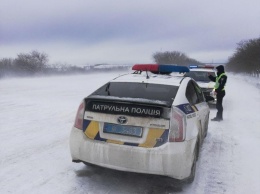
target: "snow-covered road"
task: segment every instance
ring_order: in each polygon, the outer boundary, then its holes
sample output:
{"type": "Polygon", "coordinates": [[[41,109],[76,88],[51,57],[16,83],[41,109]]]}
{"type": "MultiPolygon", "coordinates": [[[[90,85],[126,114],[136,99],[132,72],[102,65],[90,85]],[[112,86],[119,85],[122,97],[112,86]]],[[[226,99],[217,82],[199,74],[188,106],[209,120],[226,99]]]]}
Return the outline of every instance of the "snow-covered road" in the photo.
{"type": "MultiPolygon", "coordinates": [[[[69,136],[78,106],[81,100],[101,85],[120,74],[116,73],[100,74],[35,78],[11,79],[0,80],[0,194],[13,193],[96,193],[163,193],[218,194],[225,193],[229,194],[260,193],[260,88],[244,76],[229,75],[228,82],[226,89],[227,94],[224,100],[224,122],[210,122],[208,135],[203,144],[197,166],[197,174],[193,184],[180,186],[165,177],[122,172],[79,164],[72,163],[69,150],[69,136]]],[[[215,116],[216,110],[211,108],[211,117],[215,116]]]]}

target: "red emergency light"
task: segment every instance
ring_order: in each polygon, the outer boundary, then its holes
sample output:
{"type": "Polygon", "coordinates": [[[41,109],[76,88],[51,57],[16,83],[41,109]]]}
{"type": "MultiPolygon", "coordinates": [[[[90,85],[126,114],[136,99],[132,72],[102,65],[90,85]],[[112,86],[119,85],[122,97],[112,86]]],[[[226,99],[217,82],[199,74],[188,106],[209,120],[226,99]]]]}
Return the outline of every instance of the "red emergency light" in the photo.
{"type": "Polygon", "coordinates": [[[159,64],[135,64],[132,68],[132,70],[141,71],[145,71],[158,72],[159,68],[159,64]]]}
{"type": "Polygon", "coordinates": [[[132,70],[139,71],[149,71],[154,73],[165,74],[169,74],[173,72],[180,72],[184,73],[185,72],[189,72],[189,68],[185,66],[181,66],[166,64],[167,65],[161,64],[137,64],[132,67],[132,70]]]}
{"type": "Polygon", "coordinates": [[[211,65],[205,65],[204,68],[209,68],[214,69],[215,67],[211,65]]]}

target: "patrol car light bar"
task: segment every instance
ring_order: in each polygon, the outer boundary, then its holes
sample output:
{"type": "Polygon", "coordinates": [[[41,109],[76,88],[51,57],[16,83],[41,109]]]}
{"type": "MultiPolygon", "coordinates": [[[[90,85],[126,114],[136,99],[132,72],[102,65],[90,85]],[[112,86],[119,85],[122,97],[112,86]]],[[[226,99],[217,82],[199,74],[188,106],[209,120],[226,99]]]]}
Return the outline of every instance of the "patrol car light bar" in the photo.
{"type": "Polygon", "coordinates": [[[165,74],[175,72],[188,72],[190,71],[188,67],[184,66],[171,65],[167,64],[168,65],[160,64],[135,64],[132,68],[132,70],[141,71],[150,71],[154,73],[163,73],[165,74]]]}
{"type": "Polygon", "coordinates": [[[190,65],[189,67],[190,69],[199,68],[205,68],[214,69],[215,67],[211,65],[190,65]]]}

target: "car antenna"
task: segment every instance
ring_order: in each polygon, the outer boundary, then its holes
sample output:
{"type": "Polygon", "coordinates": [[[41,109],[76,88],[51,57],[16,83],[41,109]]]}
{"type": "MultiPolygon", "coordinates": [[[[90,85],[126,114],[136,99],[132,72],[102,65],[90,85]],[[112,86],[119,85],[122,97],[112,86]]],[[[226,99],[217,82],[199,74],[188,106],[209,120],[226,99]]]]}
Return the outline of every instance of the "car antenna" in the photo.
{"type": "Polygon", "coordinates": [[[149,79],[148,71],[146,69],[146,79],[149,79]]]}

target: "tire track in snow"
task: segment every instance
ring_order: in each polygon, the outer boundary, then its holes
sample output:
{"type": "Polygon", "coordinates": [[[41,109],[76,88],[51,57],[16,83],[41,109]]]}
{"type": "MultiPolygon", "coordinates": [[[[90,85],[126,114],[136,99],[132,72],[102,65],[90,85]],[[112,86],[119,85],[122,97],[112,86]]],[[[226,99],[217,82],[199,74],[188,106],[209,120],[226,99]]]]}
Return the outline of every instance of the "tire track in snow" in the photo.
{"type": "MultiPolygon", "coordinates": [[[[232,169],[229,169],[230,165],[233,161],[233,149],[234,145],[233,139],[225,135],[225,128],[218,123],[214,124],[210,124],[212,129],[208,136],[209,136],[205,142],[202,148],[201,153],[201,159],[199,162],[199,171],[201,171],[198,177],[199,181],[203,180],[202,185],[198,187],[198,193],[211,194],[217,193],[215,194],[224,193],[232,193],[230,185],[230,181],[232,180],[232,169]]],[[[200,184],[200,182],[197,183],[200,184]]]]}
{"type": "MultiPolygon", "coordinates": [[[[205,146],[204,155],[209,155],[212,157],[208,158],[210,161],[211,166],[207,166],[206,173],[206,183],[204,188],[203,193],[207,194],[210,193],[225,193],[227,190],[227,183],[222,181],[226,175],[227,170],[225,168],[225,164],[224,166],[223,161],[226,157],[225,150],[226,144],[223,140],[223,137],[222,132],[217,134],[215,133],[209,140],[209,145],[205,146]]],[[[217,132],[224,131],[220,128],[216,128],[214,129],[219,131],[217,132]]]]}
{"type": "MultiPolygon", "coordinates": [[[[259,107],[259,90],[254,89],[254,87],[237,77],[230,76],[230,81],[227,86],[227,93],[224,99],[224,122],[209,122],[209,134],[205,141],[201,151],[201,155],[198,164],[197,176],[193,185],[189,189],[189,193],[195,193],[199,194],[203,193],[207,194],[222,193],[245,193],[245,191],[253,191],[247,193],[255,193],[254,191],[258,190],[254,180],[256,176],[251,175],[256,175],[257,170],[250,171],[249,169],[260,169],[252,162],[248,162],[247,157],[254,157],[256,153],[250,151],[256,148],[256,140],[259,135],[258,130],[255,130],[255,126],[259,125],[259,113],[258,109],[253,107],[259,107]],[[243,88],[243,92],[239,91],[237,87],[238,85],[243,88]],[[240,186],[242,183],[244,186],[240,186]],[[248,101],[251,96],[250,101],[248,101]]],[[[216,109],[211,109],[211,119],[216,115],[216,109]]],[[[257,156],[256,159],[256,161],[259,160],[257,156]]]]}
{"type": "MultiPolygon", "coordinates": [[[[195,180],[193,184],[184,189],[187,193],[198,194],[212,194],[229,193],[233,193],[231,183],[233,179],[233,169],[229,167],[232,166],[234,156],[233,151],[236,144],[235,141],[229,133],[226,127],[229,121],[224,121],[222,122],[210,122],[208,134],[201,148],[199,159],[197,163],[197,170],[195,180]]],[[[211,108],[211,118],[215,116],[216,110],[211,108]]]]}

